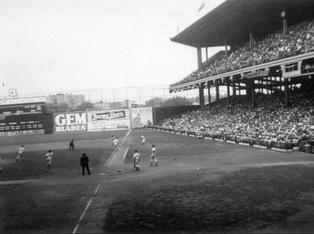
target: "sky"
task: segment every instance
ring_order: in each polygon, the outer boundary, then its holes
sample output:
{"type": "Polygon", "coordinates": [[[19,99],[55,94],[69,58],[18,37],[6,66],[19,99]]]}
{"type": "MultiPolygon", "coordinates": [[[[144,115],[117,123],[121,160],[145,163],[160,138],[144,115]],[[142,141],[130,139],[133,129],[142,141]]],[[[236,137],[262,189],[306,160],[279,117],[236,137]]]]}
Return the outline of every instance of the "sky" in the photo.
{"type": "MultiPolygon", "coordinates": [[[[32,93],[40,93],[60,91],[87,90],[129,87],[164,86],[178,81],[197,69],[196,48],[172,42],[169,39],[223,2],[223,0],[63,0],[0,0],[0,79],[2,91],[13,87],[19,94],[32,93]]],[[[210,53],[217,50],[213,49],[210,53]]]]}

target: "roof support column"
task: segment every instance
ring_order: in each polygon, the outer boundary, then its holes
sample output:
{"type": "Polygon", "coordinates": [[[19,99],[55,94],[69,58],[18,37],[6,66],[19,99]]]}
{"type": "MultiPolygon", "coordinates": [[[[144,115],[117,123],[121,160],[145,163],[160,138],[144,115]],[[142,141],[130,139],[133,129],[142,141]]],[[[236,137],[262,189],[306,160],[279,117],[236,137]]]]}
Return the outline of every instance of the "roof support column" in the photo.
{"type": "Polygon", "coordinates": [[[200,106],[203,107],[204,107],[204,85],[201,84],[199,87],[199,98],[200,106]]]}
{"type": "Polygon", "coordinates": [[[235,103],[236,91],[235,77],[233,75],[232,79],[232,83],[233,95],[233,105],[235,103]]]}
{"type": "Polygon", "coordinates": [[[206,47],[206,62],[208,59],[208,47],[206,47]]]}
{"type": "Polygon", "coordinates": [[[219,80],[217,80],[219,79],[215,80],[216,92],[216,101],[219,101],[220,97],[219,96],[219,80]]]}
{"type": "Polygon", "coordinates": [[[230,104],[230,78],[229,77],[225,79],[228,79],[226,80],[227,84],[227,102],[229,106],[230,104]]]}
{"type": "Polygon", "coordinates": [[[254,108],[256,105],[255,90],[255,84],[254,79],[251,79],[250,82],[251,96],[251,104],[254,108]]]}
{"type": "Polygon", "coordinates": [[[283,35],[286,35],[287,33],[287,23],[286,12],[284,11],[281,12],[281,17],[283,21],[283,35]]]}
{"type": "Polygon", "coordinates": [[[251,50],[253,46],[253,36],[251,24],[249,24],[249,44],[251,50]]]}
{"type": "Polygon", "coordinates": [[[252,91],[251,93],[251,88],[252,82],[251,84],[251,79],[245,79],[244,82],[245,84],[246,98],[248,102],[252,102],[251,101],[252,96],[251,98],[252,91]]]}
{"type": "Polygon", "coordinates": [[[198,69],[201,69],[202,67],[202,54],[201,47],[198,47],[197,50],[197,55],[198,69]]]}
{"type": "Polygon", "coordinates": [[[289,79],[284,79],[285,99],[285,105],[287,108],[290,104],[290,100],[289,85],[289,79]]]}
{"type": "Polygon", "coordinates": [[[225,56],[227,59],[228,55],[228,47],[226,42],[225,44],[225,56]]]}
{"type": "Polygon", "coordinates": [[[212,104],[211,103],[211,94],[210,89],[211,85],[209,80],[207,83],[208,97],[208,105],[212,104]]]}

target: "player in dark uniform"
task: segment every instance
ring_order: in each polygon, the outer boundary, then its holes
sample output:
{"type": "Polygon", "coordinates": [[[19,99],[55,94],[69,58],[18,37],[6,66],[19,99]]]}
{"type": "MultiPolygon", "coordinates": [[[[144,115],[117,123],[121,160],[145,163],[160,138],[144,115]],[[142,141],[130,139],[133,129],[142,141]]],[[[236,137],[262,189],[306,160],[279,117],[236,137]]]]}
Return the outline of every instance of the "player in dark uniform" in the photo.
{"type": "Polygon", "coordinates": [[[69,151],[74,150],[74,139],[72,139],[69,144],[69,151]]]}
{"type": "Polygon", "coordinates": [[[82,175],[85,175],[85,167],[87,171],[87,173],[90,175],[91,174],[89,170],[89,159],[88,157],[84,152],[81,158],[80,157],[80,162],[82,169],[82,175]]]}

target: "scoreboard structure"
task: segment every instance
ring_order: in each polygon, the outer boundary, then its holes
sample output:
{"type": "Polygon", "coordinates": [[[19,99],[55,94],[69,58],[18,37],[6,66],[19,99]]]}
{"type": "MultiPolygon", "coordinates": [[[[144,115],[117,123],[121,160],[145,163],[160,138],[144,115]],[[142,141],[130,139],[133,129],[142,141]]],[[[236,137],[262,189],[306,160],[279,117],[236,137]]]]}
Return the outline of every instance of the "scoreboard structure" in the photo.
{"type": "Polygon", "coordinates": [[[45,111],[45,98],[29,98],[27,99],[22,99],[0,100],[0,136],[9,136],[24,135],[43,134],[52,133],[53,131],[52,120],[53,116],[45,111]]]}

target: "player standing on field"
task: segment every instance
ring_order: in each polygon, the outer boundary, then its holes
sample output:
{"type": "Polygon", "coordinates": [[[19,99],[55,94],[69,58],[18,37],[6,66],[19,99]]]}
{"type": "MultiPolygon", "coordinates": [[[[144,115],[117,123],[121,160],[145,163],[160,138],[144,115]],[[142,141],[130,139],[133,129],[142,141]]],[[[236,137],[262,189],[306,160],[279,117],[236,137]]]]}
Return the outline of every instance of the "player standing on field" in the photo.
{"type": "Polygon", "coordinates": [[[118,150],[119,148],[119,141],[118,137],[115,137],[113,141],[114,149],[114,150],[118,150]]]}
{"type": "Polygon", "coordinates": [[[150,163],[151,167],[156,166],[157,168],[158,164],[158,163],[156,155],[156,149],[155,145],[152,145],[151,154],[150,163]]]}
{"type": "Polygon", "coordinates": [[[82,175],[85,175],[85,167],[89,176],[91,174],[89,168],[89,160],[88,156],[84,153],[83,152],[81,159],[80,157],[80,162],[82,169],[82,175]]]}
{"type": "Polygon", "coordinates": [[[17,148],[16,157],[16,162],[17,162],[21,161],[19,160],[24,161],[24,154],[25,150],[24,145],[22,145],[17,148]]]}
{"type": "Polygon", "coordinates": [[[141,136],[141,144],[145,144],[145,140],[146,140],[143,134],[141,136]]]}
{"type": "Polygon", "coordinates": [[[139,152],[136,150],[135,151],[135,152],[133,156],[134,164],[134,168],[135,168],[137,172],[138,170],[139,172],[140,168],[139,164],[141,156],[139,152]]]}
{"type": "Polygon", "coordinates": [[[50,169],[51,167],[52,161],[52,157],[54,153],[50,150],[47,150],[49,151],[45,154],[45,158],[47,162],[47,168],[50,169]]]}
{"type": "Polygon", "coordinates": [[[74,139],[72,139],[69,144],[69,151],[74,150],[75,146],[74,148],[74,139]]]}

